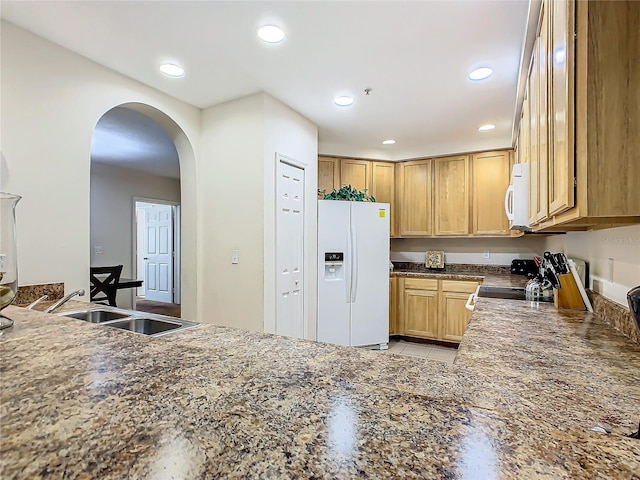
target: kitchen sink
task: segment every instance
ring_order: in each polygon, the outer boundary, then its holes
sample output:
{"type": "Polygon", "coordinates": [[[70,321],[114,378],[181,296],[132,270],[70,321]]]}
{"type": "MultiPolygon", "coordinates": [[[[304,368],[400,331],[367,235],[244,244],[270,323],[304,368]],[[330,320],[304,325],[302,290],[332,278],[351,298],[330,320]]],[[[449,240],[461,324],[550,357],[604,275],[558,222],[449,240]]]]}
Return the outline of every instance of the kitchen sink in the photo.
{"type": "Polygon", "coordinates": [[[86,310],[75,312],[63,313],[62,316],[73,318],[93,323],[101,323],[126,318],[132,316],[128,313],[122,313],[109,310],[99,309],[94,310],[86,310]]]}
{"type": "Polygon", "coordinates": [[[146,335],[153,335],[180,328],[182,326],[181,323],[174,322],[149,318],[129,318],[129,319],[110,322],[104,325],[146,335]]]}
{"type": "Polygon", "coordinates": [[[108,306],[101,306],[96,308],[90,308],[58,313],[57,316],[63,316],[128,331],[139,334],[156,337],[179,331],[199,325],[193,322],[189,322],[181,319],[131,310],[126,310],[108,306]]]}

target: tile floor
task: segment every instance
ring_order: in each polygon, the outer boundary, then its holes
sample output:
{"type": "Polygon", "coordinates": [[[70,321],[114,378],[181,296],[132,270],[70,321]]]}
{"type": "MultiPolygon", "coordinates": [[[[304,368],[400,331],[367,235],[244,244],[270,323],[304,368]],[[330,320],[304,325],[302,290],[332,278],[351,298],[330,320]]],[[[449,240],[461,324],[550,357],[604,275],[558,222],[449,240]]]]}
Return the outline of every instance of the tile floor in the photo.
{"type": "Polygon", "coordinates": [[[402,340],[391,339],[389,343],[389,349],[383,352],[390,354],[393,354],[423,358],[429,360],[452,364],[458,349],[445,347],[435,345],[410,342],[402,340]]]}

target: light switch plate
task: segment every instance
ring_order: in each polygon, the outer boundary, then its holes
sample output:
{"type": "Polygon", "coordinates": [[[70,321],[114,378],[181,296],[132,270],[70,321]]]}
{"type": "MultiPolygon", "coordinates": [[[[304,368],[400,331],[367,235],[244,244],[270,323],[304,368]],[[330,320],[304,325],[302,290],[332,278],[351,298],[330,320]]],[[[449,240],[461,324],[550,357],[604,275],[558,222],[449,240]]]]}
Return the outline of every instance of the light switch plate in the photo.
{"type": "Polygon", "coordinates": [[[103,247],[101,246],[95,246],[94,249],[94,253],[97,255],[103,254],[103,247]]]}
{"type": "Polygon", "coordinates": [[[231,263],[234,264],[238,264],[239,262],[239,250],[232,250],[231,253],[231,263]]]}

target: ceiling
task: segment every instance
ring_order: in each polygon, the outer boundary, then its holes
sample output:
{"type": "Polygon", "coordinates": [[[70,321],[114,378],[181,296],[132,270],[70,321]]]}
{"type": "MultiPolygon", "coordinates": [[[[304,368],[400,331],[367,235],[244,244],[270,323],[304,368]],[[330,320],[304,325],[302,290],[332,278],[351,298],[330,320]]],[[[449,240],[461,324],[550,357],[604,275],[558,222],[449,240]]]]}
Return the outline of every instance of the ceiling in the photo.
{"type": "Polygon", "coordinates": [[[180,178],[178,153],[172,140],[160,126],[144,114],[124,107],[116,107],[104,114],[97,123],[92,139],[91,148],[91,161],[107,164],[118,167],[131,169],[150,174],[178,179],[180,178]]]}
{"type": "Polygon", "coordinates": [[[2,17],[10,22],[132,78],[202,109],[256,92],[265,91],[319,125],[319,153],[394,160],[511,146],[521,60],[530,1],[526,0],[472,1],[292,1],[286,2],[200,1],[87,2],[83,1],[2,1],[2,17]],[[277,24],[286,31],[286,40],[271,46],[260,41],[255,33],[262,24],[277,24]],[[159,73],[158,65],[168,61],[184,66],[185,76],[174,80],[159,73]],[[473,82],[467,78],[469,71],[480,66],[490,66],[495,72],[488,80],[473,82]],[[332,100],[343,93],[355,97],[354,105],[340,108],[332,100]],[[481,133],[477,127],[489,123],[497,125],[493,131],[481,133]],[[383,147],[382,140],[395,139],[397,144],[383,147]]]}

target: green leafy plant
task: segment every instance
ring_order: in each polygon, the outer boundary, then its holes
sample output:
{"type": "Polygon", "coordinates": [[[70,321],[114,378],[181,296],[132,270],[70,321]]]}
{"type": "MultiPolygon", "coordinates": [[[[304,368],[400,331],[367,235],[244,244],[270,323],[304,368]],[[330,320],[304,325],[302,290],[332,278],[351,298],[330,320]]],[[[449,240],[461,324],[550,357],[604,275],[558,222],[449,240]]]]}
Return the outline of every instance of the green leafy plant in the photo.
{"type": "Polygon", "coordinates": [[[331,193],[327,193],[323,190],[318,190],[318,193],[322,195],[324,200],[358,201],[363,202],[363,201],[376,202],[374,197],[366,194],[367,189],[360,191],[354,188],[350,185],[346,185],[337,190],[334,189],[331,193]]]}

